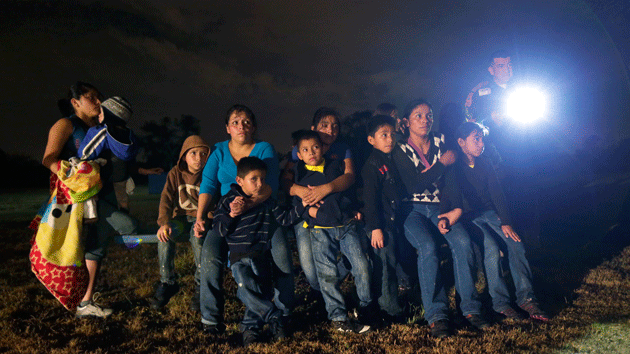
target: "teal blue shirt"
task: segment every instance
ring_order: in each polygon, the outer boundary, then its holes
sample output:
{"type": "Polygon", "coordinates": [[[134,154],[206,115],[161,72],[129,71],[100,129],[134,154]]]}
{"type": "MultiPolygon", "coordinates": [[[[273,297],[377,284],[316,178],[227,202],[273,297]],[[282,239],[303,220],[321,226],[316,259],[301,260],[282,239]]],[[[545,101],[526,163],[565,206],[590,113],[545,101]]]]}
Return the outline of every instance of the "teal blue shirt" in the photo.
{"type": "MultiPolygon", "coordinates": [[[[203,171],[199,194],[207,193],[211,195],[215,194],[220,186],[221,197],[229,192],[231,184],[236,182],[237,168],[228,146],[229,140],[215,144],[212,154],[209,157],[203,171]]],[[[267,166],[266,183],[270,185],[275,194],[279,185],[279,161],[275,150],[271,144],[261,141],[256,141],[254,147],[249,156],[257,157],[264,161],[267,166]]]]}

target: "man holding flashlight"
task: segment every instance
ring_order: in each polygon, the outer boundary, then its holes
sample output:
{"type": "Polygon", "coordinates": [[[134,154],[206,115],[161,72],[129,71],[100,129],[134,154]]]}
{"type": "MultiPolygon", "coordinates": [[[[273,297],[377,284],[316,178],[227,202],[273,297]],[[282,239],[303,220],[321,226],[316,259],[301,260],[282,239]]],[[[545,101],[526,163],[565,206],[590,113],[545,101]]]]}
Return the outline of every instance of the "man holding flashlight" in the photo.
{"type": "Polygon", "coordinates": [[[525,129],[528,124],[536,122],[543,113],[537,109],[544,106],[544,99],[537,90],[529,88],[515,88],[510,81],[513,74],[510,54],[502,50],[493,53],[490,57],[488,69],[491,79],[478,85],[468,95],[465,106],[466,120],[480,123],[488,127],[489,133],[487,138],[483,155],[491,161],[509,199],[520,202],[511,205],[513,215],[519,216],[516,221],[531,245],[539,248],[540,212],[536,181],[537,170],[535,166],[535,146],[531,142],[532,130],[525,129]],[[530,207],[520,209],[514,205],[524,203],[530,207]]]}
{"type": "MultiPolygon", "coordinates": [[[[492,164],[496,167],[502,164],[503,160],[496,147],[497,144],[501,145],[498,140],[507,138],[497,131],[504,129],[505,117],[505,104],[507,97],[508,83],[513,74],[510,54],[505,51],[500,50],[493,53],[490,58],[489,62],[488,71],[492,78],[477,85],[468,95],[465,104],[465,111],[467,121],[479,122],[488,127],[490,132],[489,140],[486,144],[486,150],[483,154],[491,160],[492,164]]],[[[504,175],[499,169],[498,173],[500,178],[504,175]]]]}
{"type": "Polygon", "coordinates": [[[492,79],[479,85],[469,93],[465,104],[467,120],[472,121],[489,123],[488,119],[492,119],[493,123],[499,126],[503,124],[504,113],[502,108],[504,105],[508,83],[512,76],[512,67],[510,54],[504,51],[497,51],[492,54],[488,69],[492,79]]]}

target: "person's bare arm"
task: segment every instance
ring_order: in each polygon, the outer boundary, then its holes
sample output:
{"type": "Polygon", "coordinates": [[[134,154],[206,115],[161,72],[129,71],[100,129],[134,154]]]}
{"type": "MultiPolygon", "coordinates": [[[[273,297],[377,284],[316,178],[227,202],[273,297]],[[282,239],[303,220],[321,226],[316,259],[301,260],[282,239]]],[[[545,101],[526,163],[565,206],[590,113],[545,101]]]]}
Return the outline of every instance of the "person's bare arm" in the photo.
{"type": "Polygon", "coordinates": [[[51,171],[56,174],[58,170],[57,163],[58,165],[59,157],[65,144],[72,134],[73,129],[71,121],[65,118],[56,122],[51,128],[49,132],[48,139],[44,156],[42,160],[42,164],[51,171]]]}
{"type": "Polygon", "coordinates": [[[205,235],[207,218],[208,208],[211,203],[212,199],[211,195],[207,193],[199,194],[197,214],[196,217],[196,221],[194,225],[194,232],[196,237],[201,237],[205,235]]]}

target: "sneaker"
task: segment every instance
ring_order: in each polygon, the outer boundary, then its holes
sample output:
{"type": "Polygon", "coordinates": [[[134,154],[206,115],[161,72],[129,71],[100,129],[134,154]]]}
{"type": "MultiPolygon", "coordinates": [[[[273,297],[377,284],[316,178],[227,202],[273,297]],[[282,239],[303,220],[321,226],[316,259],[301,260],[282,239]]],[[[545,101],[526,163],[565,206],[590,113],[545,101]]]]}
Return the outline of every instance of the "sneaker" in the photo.
{"type": "Polygon", "coordinates": [[[450,336],[451,334],[450,325],[448,320],[444,319],[433,322],[433,323],[430,324],[431,335],[437,338],[445,338],[450,336]]]}
{"type": "Polygon", "coordinates": [[[244,331],[242,336],[243,344],[244,347],[248,347],[250,345],[255,343],[260,342],[260,332],[256,329],[248,329],[244,331]]]}
{"type": "Polygon", "coordinates": [[[474,327],[481,330],[485,329],[490,327],[490,325],[481,315],[475,314],[470,314],[466,316],[466,320],[474,327]]]}
{"type": "Polygon", "coordinates": [[[269,323],[273,338],[275,341],[280,340],[287,337],[285,329],[285,325],[284,321],[282,317],[278,318],[273,318],[269,323]]]}
{"type": "Polygon", "coordinates": [[[113,309],[103,308],[96,304],[90,301],[87,305],[83,306],[78,306],[76,310],[76,317],[79,318],[92,317],[105,318],[109,316],[113,313],[113,309]]]}
{"type": "Polygon", "coordinates": [[[200,312],[200,287],[201,286],[197,285],[190,301],[190,310],[194,312],[200,312]]]}
{"type": "Polygon", "coordinates": [[[202,325],[202,329],[204,333],[212,335],[219,335],[224,333],[226,329],[226,327],[223,323],[215,324],[207,324],[203,323],[202,325]]]}
{"type": "Polygon", "coordinates": [[[357,321],[361,323],[365,323],[371,325],[376,324],[379,312],[378,304],[377,306],[374,301],[367,306],[361,307],[354,310],[354,314],[357,321]]]}
{"type": "Polygon", "coordinates": [[[544,322],[548,322],[550,319],[548,315],[538,307],[538,305],[533,299],[529,299],[524,303],[518,306],[521,308],[527,312],[528,312],[530,317],[533,319],[538,320],[544,322]]]}
{"type": "Polygon", "coordinates": [[[157,287],[156,291],[154,295],[150,300],[151,308],[158,310],[162,308],[169,302],[171,297],[175,295],[179,290],[179,285],[176,283],[171,284],[162,282],[160,282],[157,287]]]}
{"type": "Polygon", "coordinates": [[[342,332],[363,334],[368,333],[372,328],[368,325],[364,325],[349,319],[343,321],[333,321],[333,325],[336,330],[342,332]]]}
{"type": "Polygon", "coordinates": [[[504,319],[521,320],[525,319],[525,318],[522,314],[511,307],[509,307],[504,310],[499,312],[499,314],[503,315],[504,319]]]}

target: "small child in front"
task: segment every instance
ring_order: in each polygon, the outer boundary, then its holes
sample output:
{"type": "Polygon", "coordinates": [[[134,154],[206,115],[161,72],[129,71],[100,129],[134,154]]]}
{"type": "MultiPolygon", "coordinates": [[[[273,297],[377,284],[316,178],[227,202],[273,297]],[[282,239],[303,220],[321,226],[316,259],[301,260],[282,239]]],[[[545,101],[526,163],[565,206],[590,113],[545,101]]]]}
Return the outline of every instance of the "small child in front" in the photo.
{"type": "Polygon", "coordinates": [[[391,157],[391,153],[396,144],[395,140],[396,122],[392,117],[384,115],[376,115],[367,124],[368,143],[374,146],[362,170],[363,186],[364,217],[367,235],[370,239],[373,253],[373,293],[377,298],[383,317],[387,322],[402,322],[404,318],[398,299],[398,282],[396,271],[395,241],[397,237],[396,212],[402,198],[405,194],[403,182],[391,157]]]}
{"type": "MultiPolygon", "coordinates": [[[[331,193],[322,200],[319,205],[310,207],[304,215],[305,222],[311,230],[313,255],[319,283],[329,317],[335,329],[342,332],[367,333],[371,326],[358,323],[349,319],[343,296],[339,286],[340,278],[337,267],[337,257],[340,252],[347,257],[352,266],[352,270],[360,303],[359,312],[360,316],[370,317],[367,311],[372,302],[370,287],[370,277],[368,261],[363,251],[350,206],[352,202],[342,193],[331,193]]],[[[345,164],[343,160],[325,160],[322,149],[323,145],[319,133],[312,131],[306,131],[297,138],[298,155],[299,161],[294,167],[294,183],[303,186],[316,186],[325,184],[344,174],[345,164]]],[[[303,202],[296,196],[293,203],[299,206],[303,202]]]]}
{"type": "Polygon", "coordinates": [[[229,248],[232,274],[238,286],[237,297],[245,304],[246,308],[241,325],[244,347],[260,341],[262,326],[269,324],[275,341],[286,337],[283,320],[282,311],[276,307],[272,300],[274,295],[272,284],[273,261],[271,253],[271,237],[277,227],[290,225],[299,219],[306,209],[302,204],[286,210],[276,205],[272,197],[249,209],[246,209],[246,200],[260,193],[266,185],[265,181],[267,166],[260,158],[250,156],[242,158],[237,165],[236,184],[231,184],[231,190],[221,198],[215,211],[213,225],[222,237],[225,237],[229,248]]]}
{"type": "Polygon", "coordinates": [[[179,290],[174,263],[177,242],[185,241],[183,236],[188,232],[196,268],[195,275],[196,290],[191,300],[190,306],[193,311],[199,311],[200,258],[204,238],[195,237],[192,227],[196,219],[199,191],[202,175],[202,171],[206,163],[210,149],[207,143],[199,135],[192,135],[185,140],[182,146],[178,163],[169,171],[165,185],[161,194],[157,223],[160,227],[157,234],[159,240],[158,247],[158,253],[160,281],[154,295],[150,300],[151,307],[155,309],[162,309],[179,290]]]}
{"type": "Polygon", "coordinates": [[[518,319],[523,318],[510,304],[510,297],[507,285],[501,275],[500,264],[500,250],[507,254],[511,274],[515,284],[517,303],[520,308],[526,311],[531,318],[542,321],[548,321],[549,317],[539,308],[533,291],[531,270],[525,255],[525,249],[517,233],[513,230],[505,198],[494,169],[489,159],[480,156],[484,150],[483,138],[486,132],[485,127],[475,122],[466,122],[457,129],[455,137],[464,157],[458,161],[453,170],[461,188],[461,193],[468,205],[464,218],[480,229],[483,235],[484,265],[489,292],[491,296],[494,310],[507,318],[518,319]]]}

